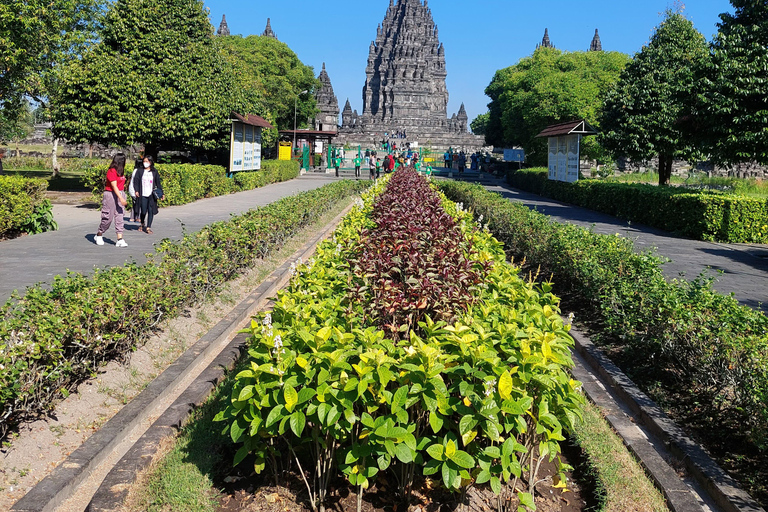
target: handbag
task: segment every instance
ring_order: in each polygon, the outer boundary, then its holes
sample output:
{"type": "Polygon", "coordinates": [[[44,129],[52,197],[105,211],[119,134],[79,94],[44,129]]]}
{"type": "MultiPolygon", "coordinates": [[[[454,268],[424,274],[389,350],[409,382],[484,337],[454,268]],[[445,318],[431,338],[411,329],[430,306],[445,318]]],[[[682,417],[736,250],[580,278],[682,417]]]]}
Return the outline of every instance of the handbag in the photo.
{"type": "Polygon", "coordinates": [[[159,186],[153,190],[154,199],[155,198],[158,202],[163,196],[164,198],[164,193],[163,189],[159,186]]]}

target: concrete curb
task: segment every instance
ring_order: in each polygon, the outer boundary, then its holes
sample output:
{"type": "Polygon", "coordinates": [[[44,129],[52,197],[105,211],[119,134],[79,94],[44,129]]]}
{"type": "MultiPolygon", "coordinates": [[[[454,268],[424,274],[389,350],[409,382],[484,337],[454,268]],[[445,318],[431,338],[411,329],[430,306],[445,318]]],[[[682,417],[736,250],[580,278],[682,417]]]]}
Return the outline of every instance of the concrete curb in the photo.
{"type": "MultiPolygon", "coordinates": [[[[219,355],[155,422],[112,469],[102,483],[86,509],[86,512],[100,512],[117,511],[121,509],[139,473],[148,467],[154,460],[161,442],[168,437],[175,437],[188,420],[195,408],[201,406],[230,370],[234,367],[247,345],[247,336],[240,332],[219,355]]],[[[329,236],[352,207],[350,206],[334,219],[324,231],[314,239],[306,244],[286,261],[270,277],[271,284],[268,290],[261,290],[265,283],[236,309],[247,309],[244,319],[250,318],[257,310],[266,306],[266,301],[260,300],[275,295],[277,291],[285,286],[291,278],[290,267],[299,257],[306,261],[311,256],[319,243],[329,236]],[[250,306],[259,302],[260,308],[250,306]]],[[[227,318],[220,323],[232,322],[227,318]]]]}
{"type": "MultiPolygon", "coordinates": [[[[701,485],[716,504],[725,512],[765,512],[714,460],[677,425],[583,334],[574,329],[570,332],[576,343],[576,350],[629,407],[633,413],[650,432],[663,442],[672,455],[682,462],[692,477],[701,485]]],[[[688,512],[688,510],[702,510],[699,504],[695,509],[687,507],[687,502],[680,500],[679,491],[676,485],[669,485],[668,472],[659,467],[654,455],[660,459],[654,449],[653,455],[647,452],[648,448],[653,449],[647,441],[645,449],[633,439],[624,438],[625,444],[632,450],[649,472],[669,501],[670,507],[677,512],[688,512]]],[[[606,418],[617,431],[621,432],[629,421],[623,414],[612,414],[608,412],[606,418]]],[[[589,393],[595,390],[584,390],[589,393]]]]}
{"type": "MultiPolygon", "coordinates": [[[[101,428],[89,438],[50,474],[37,484],[10,509],[14,512],[44,512],[53,511],[72,495],[77,488],[108,456],[130,431],[147,418],[146,412],[151,410],[171,393],[176,384],[183,380],[187,370],[198,360],[211,356],[219,341],[230,337],[288,281],[290,265],[298,258],[313,253],[316,247],[335,227],[351,208],[350,205],[330,223],[322,233],[303,246],[274,272],[248,297],[237,306],[222,320],[175,361],[143,391],[124,407],[101,428]]],[[[196,389],[201,389],[199,382],[204,376],[210,379],[209,369],[220,361],[226,361],[226,355],[232,355],[234,340],[195,382],[196,389]]],[[[211,390],[216,381],[210,381],[211,390]]],[[[184,391],[180,399],[188,393],[184,391]]],[[[172,408],[178,404],[178,399],[172,408]]]]}

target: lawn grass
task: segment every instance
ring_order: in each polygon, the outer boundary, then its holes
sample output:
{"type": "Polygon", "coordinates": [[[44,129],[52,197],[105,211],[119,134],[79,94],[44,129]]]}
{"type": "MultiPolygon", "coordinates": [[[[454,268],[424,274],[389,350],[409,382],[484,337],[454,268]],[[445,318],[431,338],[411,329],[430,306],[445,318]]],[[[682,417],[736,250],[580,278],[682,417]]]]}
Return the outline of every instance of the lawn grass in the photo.
{"type": "Polygon", "coordinates": [[[588,402],[584,409],[584,420],[577,428],[574,434],[574,440],[586,454],[587,463],[597,483],[599,498],[601,505],[600,512],[669,512],[663,496],[648,478],[640,465],[625,447],[621,439],[613,430],[601,414],[599,408],[588,402]]]}
{"type": "MultiPolygon", "coordinates": [[[[718,190],[729,193],[761,198],[768,198],[768,181],[728,177],[707,177],[702,173],[685,176],[671,176],[671,185],[696,189],[718,190]]],[[[659,180],[658,174],[652,171],[641,173],[628,173],[610,177],[606,179],[607,181],[627,183],[642,183],[656,185],[659,180]]]]}
{"type": "Polygon", "coordinates": [[[52,177],[52,172],[49,170],[21,170],[3,169],[3,175],[16,175],[31,178],[38,178],[47,179],[49,183],[48,188],[49,191],[63,192],[89,192],[89,190],[85,187],[81,181],[82,173],[78,172],[61,171],[57,177],[52,177]]]}

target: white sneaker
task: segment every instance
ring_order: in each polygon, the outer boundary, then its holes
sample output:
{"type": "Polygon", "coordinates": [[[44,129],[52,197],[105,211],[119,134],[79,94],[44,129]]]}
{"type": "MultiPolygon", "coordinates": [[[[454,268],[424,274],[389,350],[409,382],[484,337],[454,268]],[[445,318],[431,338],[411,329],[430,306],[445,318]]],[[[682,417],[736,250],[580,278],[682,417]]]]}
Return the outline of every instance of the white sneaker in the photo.
{"type": "Polygon", "coordinates": [[[124,239],[118,239],[116,243],[116,247],[127,247],[128,245],[124,239]]]}
{"type": "Polygon", "coordinates": [[[95,235],[95,241],[96,245],[102,246],[104,245],[104,241],[102,236],[95,235]]]}

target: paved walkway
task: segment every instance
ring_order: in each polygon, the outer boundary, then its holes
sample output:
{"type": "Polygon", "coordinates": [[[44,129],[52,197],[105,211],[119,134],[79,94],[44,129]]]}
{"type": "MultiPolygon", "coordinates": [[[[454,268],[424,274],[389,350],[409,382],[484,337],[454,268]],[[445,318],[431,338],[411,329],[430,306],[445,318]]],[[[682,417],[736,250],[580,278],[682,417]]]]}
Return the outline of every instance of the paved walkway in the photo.
{"type": "Polygon", "coordinates": [[[54,205],[54,216],[60,226],[58,231],[0,242],[0,303],[4,303],[15,289],[22,293],[27,287],[39,282],[51,283],[56,275],[63,275],[68,270],[87,274],[93,271],[94,267],[120,266],[131,260],[142,264],[146,259],[145,254],[154,252],[154,244],[165,238],[179,240],[185,231],[194,232],[215,221],[226,220],[233,214],[240,214],[257,207],[266,205],[282,198],[318,188],[328,183],[326,179],[303,178],[235,194],[201,200],[187,205],[163,208],[155,218],[153,224],[153,236],[137,231],[138,224],[126,220],[124,237],[128,244],[128,248],[116,248],[114,226],[104,235],[105,246],[97,246],[94,242],[94,236],[100,220],[100,210],[82,206],[54,205]]]}
{"type": "MultiPolygon", "coordinates": [[[[486,184],[488,190],[498,192],[511,201],[519,202],[548,216],[557,222],[573,224],[592,229],[599,234],[620,234],[634,240],[637,248],[641,250],[655,249],[657,253],[670,259],[662,268],[668,278],[684,277],[690,281],[703,272],[715,277],[714,288],[724,294],[733,293],[742,304],[768,312],[768,245],[730,244],[703,242],[678,237],[659,229],[627,222],[605,214],[566,204],[515,189],[498,180],[496,185],[486,184]]],[[[468,175],[467,179],[474,178],[468,175]]]]}

